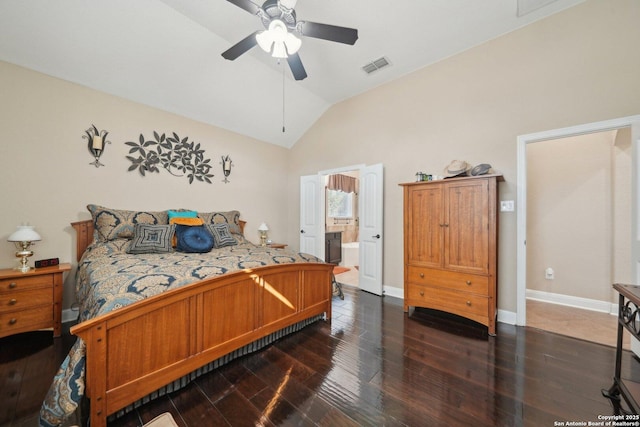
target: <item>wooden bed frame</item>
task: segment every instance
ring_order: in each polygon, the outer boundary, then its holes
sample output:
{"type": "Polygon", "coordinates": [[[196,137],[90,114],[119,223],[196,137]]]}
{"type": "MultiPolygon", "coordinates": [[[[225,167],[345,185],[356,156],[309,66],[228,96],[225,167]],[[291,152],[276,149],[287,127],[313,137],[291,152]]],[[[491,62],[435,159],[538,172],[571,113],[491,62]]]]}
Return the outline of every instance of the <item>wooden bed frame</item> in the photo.
{"type": "MultiPolygon", "coordinates": [[[[230,273],[193,283],[105,314],[72,327],[71,332],[86,342],[86,383],[85,394],[90,400],[90,427],[107,427],[107,417],[158,389],[223,356],[268,335],[304,320],[324,313],[328,320],[331,316],[332,285],[331,280],[332,264],[316,263],[296,263],[269,266],[230,273]]],[[[71,223],[77,234],[77,255],[78,261],[93,239],[93,222],[88,220],[71,223]]],[[[245,222],[241,221],[243,230],[245,222]]]]}

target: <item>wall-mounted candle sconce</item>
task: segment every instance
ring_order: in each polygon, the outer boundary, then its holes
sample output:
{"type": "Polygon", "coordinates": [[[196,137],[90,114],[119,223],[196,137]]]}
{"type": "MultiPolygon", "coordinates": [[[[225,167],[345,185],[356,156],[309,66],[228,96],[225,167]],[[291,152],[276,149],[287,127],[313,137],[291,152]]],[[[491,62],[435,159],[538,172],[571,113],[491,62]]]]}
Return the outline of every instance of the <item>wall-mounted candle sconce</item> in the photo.
{"type": "Polygon", "coordinates": [[[226,156],[222,156],[222,161],[221,163],[223,167],[224,178],[225,179],[221,181],[225,183],[231,182],[227,179],[230,174],[233,163],[228,154],[227,156],[226,156]]]}
{"type": "Polygon", "coordinates": [[[98,131],[94,124],[89,129],[85,130],[85,134],[82,138],[88,140],[88,148],[95,160],[91,164],[97,168],[100,166],[104,166],[104,164],[100,163],[99,160],[104,151],[106,143],[112,143],[106,140],[108,133],[106,130],[98,131]]]}

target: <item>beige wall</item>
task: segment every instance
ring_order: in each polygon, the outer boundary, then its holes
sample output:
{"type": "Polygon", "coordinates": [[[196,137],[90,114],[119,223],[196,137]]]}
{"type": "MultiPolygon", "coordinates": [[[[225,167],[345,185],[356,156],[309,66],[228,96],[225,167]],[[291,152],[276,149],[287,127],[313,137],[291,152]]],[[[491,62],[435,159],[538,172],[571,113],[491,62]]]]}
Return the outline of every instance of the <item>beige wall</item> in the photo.
{"type": "MultiPolygon", "coordinates": [[[[632,174],[632,152],[631,129],[625,128],[617,131],[613,149],[613,170],[612,183],[613,191],[612,216],[613,220],[612,261],[612,283],[634,283],[632,272],[632,253],[631,249],[632,241],[632,188],[631,184],[632,174]]],[[[617,303],[617,293],[610,288],[611,300],[617,303]]]]}
{"type": "MultiPolygon", "coordinates": [[[[287,230],[285,206],[287,202],[286,188],[287,150],[197,122],[186,119],[5,63],[0,62],[0,136],[0,192],[2,201],[0,239],[0,267],[11,267],[14,262],[14,247],[5,240],[16,226],[26,221],[35,226],[43,239],[34,248],[35,254],[31,261],[58,256],[62,262],[75,261],[74,234],[69,225],[70,221],[90,218],[85,205],[93,203],[115,208],[157,210],[176,208],[190,208],[205,211],[238,209],[247,223],[246,235],[251,241],[258,242],[257,228],[263,220],[269,225],[271,239],[284,242],[287,230]],[[129,151],[124,141],[137,140],[140,133],[151,139],[154,131],[178,134],[200,143],[214,166],[213,184],[195,182],[190,185],[187,179],[175,177],[163,172],[142,177],[137,172],[127,172],[130,163],[125,157],[129,151]],[[98,168],[89,164],[92,160],[82,135],[91,124],[110,132],[108,139],[113,143],[107,147],[101,161],[107,166],[98,168]],[[230,155],[234,164],[228,185],[221,182],[223,176],[219,162],[222,155],[230,155]]],[[[73,272],[65,280],[64,307],[69,307],[73,301],[73,272]]]]}
{"type": "Polygon", "coordinates": [[[617,295],[610,285],[616,282],[631,283],[631,132],[629,128],[611,131],[527,144],[527,289],[617,303],[617,295]],[[548,266],[555,270],[555,280],[546,280],[544,272],[548,266]]]}
{"type": "MultiPolygon", "coordinates": [[[[500,199],[516,200],[516,140],[519,135],[632,115],[640,113],[640,81],[637,77],[640,61],[637,42],[640,38],[640,2],[633,0],[591,0],[539,22],[406,76],[401,79],[335,105],[301,139],[291,151],[289,189],[290,241],[298,240],[299,194],[299,176],[348,165],[383,163],[385,168],[384,249],[384,285],[401,288],[403,281],[402,226],[402,193],[397,184],[414,180],[416,171],[437,174],[455,158],[475,164],[487,162],[504,174],[506,182],[501,184],[500,199]]],[[[516,213],[500,214],[499,261],[499,309],[516,312],[516,213]]]]}
{"type": "MultiPolygon", "coordinates": [[[[527,144],[527,289],[610,302],[613,267],[612,253],[615,226],[614,219],[614,191],[613,180],[615,169],[615,130],[561,139],[527,144]],[[545,279],[545,271],[548,267],[554,269],[554,280],[545,279]]],[[[627,235],[630,235],[630,223],[626,223],[627,235]]],[[[630,238],[627,245],[627,253],[631,251],[630,238]]]]}

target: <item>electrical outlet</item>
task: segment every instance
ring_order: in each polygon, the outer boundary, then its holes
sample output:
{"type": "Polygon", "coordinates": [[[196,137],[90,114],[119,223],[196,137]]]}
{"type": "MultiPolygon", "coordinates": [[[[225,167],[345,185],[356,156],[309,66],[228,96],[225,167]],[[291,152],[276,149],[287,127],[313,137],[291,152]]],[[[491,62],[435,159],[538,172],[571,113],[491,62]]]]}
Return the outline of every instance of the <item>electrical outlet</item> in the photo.
{"type": "Polygon", "coordinates": [[[514,210],[514,201],[512,200],[507,200],[505,201],[501,201],[500,204],[500,208],[501,212],[513,212],[514,210]]]}
{"type": "Polygon", "coordinates": [[[553,280],[554,278],[554,270],[550,267],[545,270],[545,279],[549,280],[553,280]]]}

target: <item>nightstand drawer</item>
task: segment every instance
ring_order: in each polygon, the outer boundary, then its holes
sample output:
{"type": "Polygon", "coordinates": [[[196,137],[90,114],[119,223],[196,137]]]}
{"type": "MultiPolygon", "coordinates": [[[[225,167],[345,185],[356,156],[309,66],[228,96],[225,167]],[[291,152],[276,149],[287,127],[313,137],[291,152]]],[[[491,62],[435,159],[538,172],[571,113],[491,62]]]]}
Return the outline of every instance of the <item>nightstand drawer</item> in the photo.
{"type": "Polygon", "coordinates": [[[421,267],[407,266],[407,272],[408,282],[418,284],[435,286],[483,295],[488,295],[489,283],[489,277],[483,276],[421,267]]]}
{"type": "Polygon", "coordinates": [[[0,293],[17,291],[43,287],[52,287],[54,278],[52,274],[47,274],[45,275],[34,275],[0,280],[0,293]]]}
{"type": "Polygon", "coordinates": [[[39,329],[50,328],[53,326],[53,312],[50,305],[46,305],[26,310],[5,313],[0,313],[0,336],[4,336],[21,332],[39,329]]]}
{"type": "Polygon", "coordinates": [[[35,288],[37,289],[24,290],[5,293],[0,293],[0,313],[4,313],[8,311],[17,310],[23,310],[36,306],[49,305],[53,305],[53,292],[51,288],[35,288]]]}

